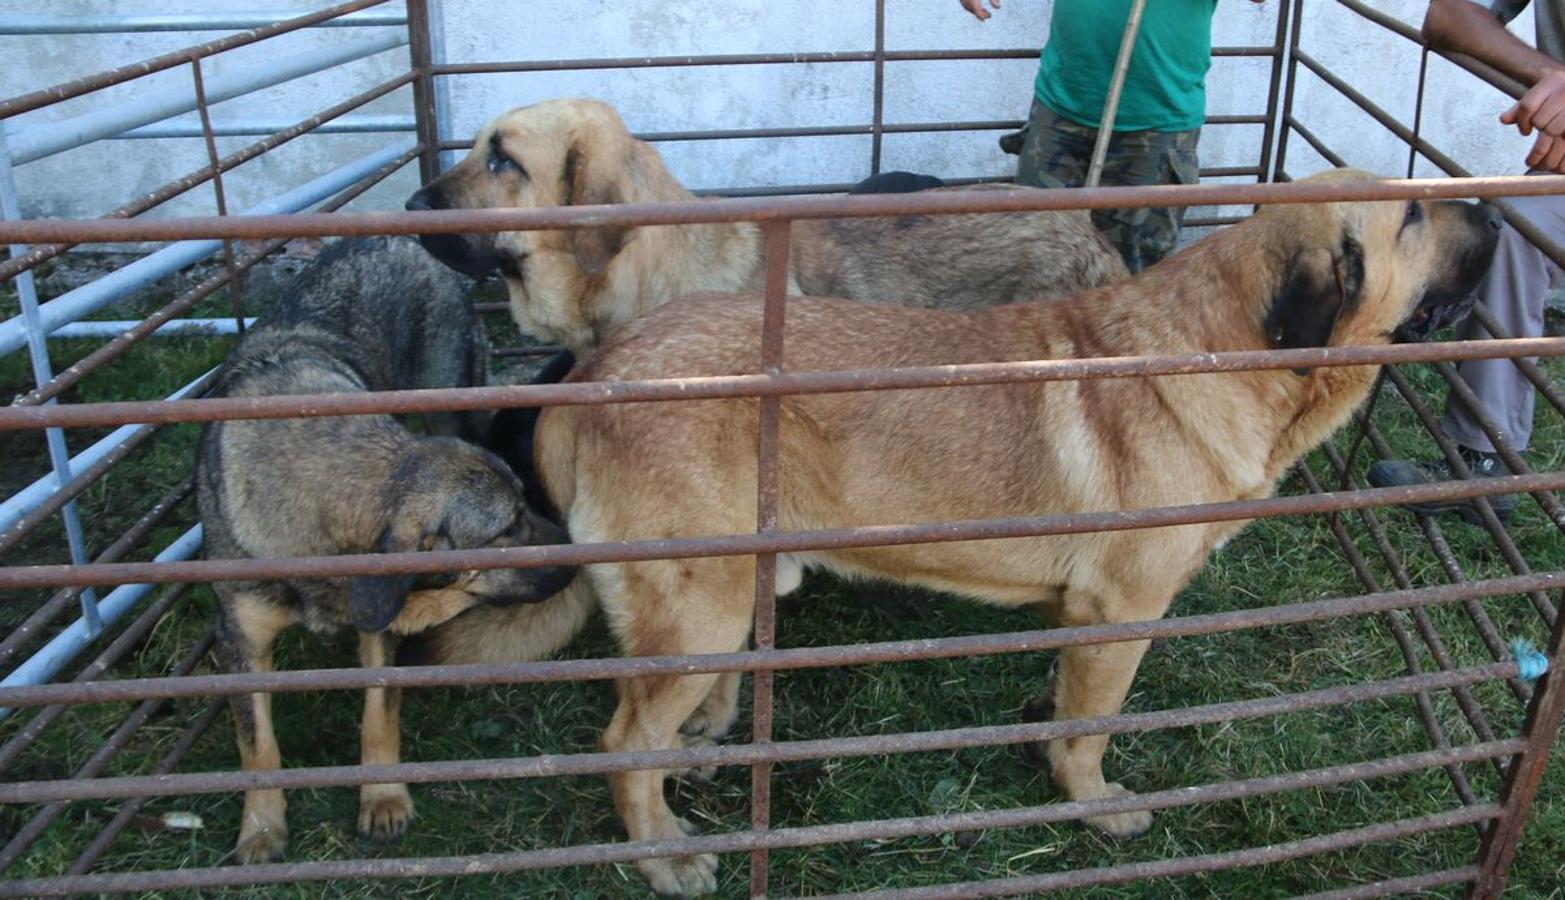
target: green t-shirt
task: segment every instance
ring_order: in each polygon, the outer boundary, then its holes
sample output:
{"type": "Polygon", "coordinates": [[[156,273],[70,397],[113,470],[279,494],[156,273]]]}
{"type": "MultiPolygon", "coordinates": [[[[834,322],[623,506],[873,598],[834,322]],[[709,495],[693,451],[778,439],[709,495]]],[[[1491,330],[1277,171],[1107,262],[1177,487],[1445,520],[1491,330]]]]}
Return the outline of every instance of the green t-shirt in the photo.
{"type": "MultiPolygon", "coordinates": [[[[1205,114],[1205,76],[1210,64],[1212,18],[1217,0],[1147,0],[1114,122],[1114,131],[1183,131],[1201,127],[1205,114]]],[[[1056,0],[1051,17],[1051,26],[1035,85],[1036,99],[1055,112],[1088,127],[1098,127],[1132,0],[1056,0]]]]}

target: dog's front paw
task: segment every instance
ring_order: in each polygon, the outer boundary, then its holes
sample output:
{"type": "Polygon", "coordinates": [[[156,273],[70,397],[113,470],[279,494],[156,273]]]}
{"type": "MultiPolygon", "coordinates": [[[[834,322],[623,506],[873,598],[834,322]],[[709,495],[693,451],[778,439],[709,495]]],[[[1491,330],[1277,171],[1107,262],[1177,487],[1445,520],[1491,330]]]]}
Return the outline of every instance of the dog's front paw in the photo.
{"type": "Polygon", "coordinates": [[[358,827],[360,837],[379,842],[390,842],[401,838],[414,815],[414,805],[406,786],[401,784],[389,785],[366,785],[361,793],[358,827]]]}
{"type": "Polygon", "coordinates": [[[716,873],[718,865],[717,856],[710,854],[700,854],[668,858],[641,860],[636,865],[656,893],[663,896],[692,897],[715,892],[717,886],[716,873]]]}
{"type": "Polygon", "coordinates": [[[235,863],[242,865],[260,864],[279,861],[284,857],[288,838],[286,825],[281,823],[268,826],[258,824],[253,828],[247,819],[246,826],[242,828],[233,856],[235,863]]]}
{"type": "MultiPolygon", "coordinates": [[[[1119,839],[1126,839],[1139,836],[1150,829],[1153,818],[1152,812],[1143,810],[1134,812],[1118,813],[1089,817],[1082,820],[1087,824],[1100,829],[1119,839]]],[[[1135,794],[1118,783],[1110,783],[1106,785],[1105,797],[1130,796],[1135,794]]]]}

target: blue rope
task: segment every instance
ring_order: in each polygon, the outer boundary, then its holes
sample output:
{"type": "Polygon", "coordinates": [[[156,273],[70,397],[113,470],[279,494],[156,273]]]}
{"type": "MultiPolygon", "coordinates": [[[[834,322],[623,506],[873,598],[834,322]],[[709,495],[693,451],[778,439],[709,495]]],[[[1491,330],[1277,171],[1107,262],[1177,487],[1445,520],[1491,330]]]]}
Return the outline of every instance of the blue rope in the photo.
{"type": "Polygon", "coordinates": [[[1510,643],[1510,649],[1517,662],[1519,678],[1528,683],[1535,681],[1549,670],[1549,660],[1545,655],[1531,645],[1524,638],[1514,638],[1510,643]]]}

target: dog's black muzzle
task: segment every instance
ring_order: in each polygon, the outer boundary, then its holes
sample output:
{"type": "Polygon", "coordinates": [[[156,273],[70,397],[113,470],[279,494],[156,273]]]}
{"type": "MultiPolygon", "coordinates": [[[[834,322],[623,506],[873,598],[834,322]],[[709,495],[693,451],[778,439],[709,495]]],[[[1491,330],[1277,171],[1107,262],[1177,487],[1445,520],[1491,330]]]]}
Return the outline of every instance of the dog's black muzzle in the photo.
{"type": "MultiPolygon", "coordinates": [[[[534,568],[511,570],[510,583],[515,587],[503,594],[486,598],[486,602],[499,606],[541,602],[552,597],[567,586],[576,577],[579,566],[546,566],[534,568]]],[[[532,546],[565,544],[570,542],[570,537],[564,529],[540,516],[529,514],[530,542],[532,546]]]]}
{"type": "Polygon", "coordinates": [[[1394,337],[1397,342],[1415,342],[1424,340],[1437,331],[1460,322],[1468,316],[1476,302],[1474,291],[1492,263],[1502,223],[1501,214],[1491,205],[1480,203],[1461,205],[1474,237],[1455,265],[1455,272],[1448,280],[1429,289],[1408,319],[1395,330],[1394,337]]]}
{"type": "MultiPolygon", "coordinates": [[[[446,265],[472,278],[481,279],[500,267],[500,260],[493,250],[493,234],[465,234],[435,233],[417,236],[426,250],[446,265]]],[[[430,211],[450,208],[434,184],[425,186],[410,196],[405,205],[407,211],[430,211]]]]}

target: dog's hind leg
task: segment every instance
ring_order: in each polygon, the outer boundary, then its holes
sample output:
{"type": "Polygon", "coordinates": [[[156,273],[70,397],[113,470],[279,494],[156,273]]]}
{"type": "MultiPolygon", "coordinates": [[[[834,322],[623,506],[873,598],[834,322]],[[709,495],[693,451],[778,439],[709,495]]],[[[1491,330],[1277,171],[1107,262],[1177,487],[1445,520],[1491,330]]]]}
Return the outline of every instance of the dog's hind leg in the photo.
{"type": "MultiPolygon", "coordinates": [[[[292,608],[268,590],[240,590],[234,593],[223,592],[218,646],[221,665],[229,672],[265,672],[273,670],[272,648],[277,634],[296,621],[292,608]]],[[[282,858],[287,846],[286,803],[282,789],[246,791],[243,815],[235,851],[236,861],[242,864],[270,862],[282,858]]],[[[274,770],[281,767],[280,753],[273,730],[270,694],[254,693],[229,698],[243,771],[274,770]]]]}
{"type": "MultiPolygon", "coordinates": [[[[368,688],[365,693],[365,703],[361,728],[361,761],[363,765],[390,765],[400,761],[400,731],[399,726],[400,688],[368,688]]],[[[378,841],[389,841],[401,838],[414,814],[414,805],[406,783],[385,783],[361,785],[358,829],[360,836],[378,841]]],[[[361,633],[359,637],[359,660],[362,667],[381,667],[390,664],[393,637],[384,633],[361,633]]]]}
{"type": "MultiPolygon", "coordinates": [[[[1113,715],[1120,711],[1138,665],[1150,642],[1145,640],[1068,647],[1060,651],[1053,688],[1054,720],[1061,720],[1113,715]]],[[[1053,782],[1073,801],[1084,801],[1133,793],[1119,784],[1105,782],[1101,762],[1110,740],[1106,734],[1051,740],[1047,750],[1053,782]]],[[[1137,836],[1150,828],[1152,816],[1147,810],[1090,817],[1084,820],[1118,838],[1137,836]]],[[[1075,616],[1066,613],[1059,625],[1103,624],[1101,615],[1075,616]]],[[[1073,603],[1097,609],[1097,604],[1083,603],[1081,598],[1067,598],[1067,610],[1073,603]]]]}
{"type": "MultiPolygon", "coordinates": [[[[592,568],[593,580],[627,655],[693,654],[735,651],[742,647],[752,622],[754,563],[749,558],[708,558],[691,560],[620,564],[592,568]]],[[[610,752],[670,749],[681,745],[679,729],[712,690],[719,678],[715,673],[686,676],[654,676],[621,680],[617,685],[620,705],[600,741],[603,749],[610,752]]],[[[668,770],[616,772],[607,776],[617,809],[631,841],[677,838],[691,831],[689,824],[675,817],[665,800],[662,786],[668,770]]],[[[716,890],[716,856],[699,855],[637,861],[636,865],[657,893],[687,896],[716,890]]]]}

